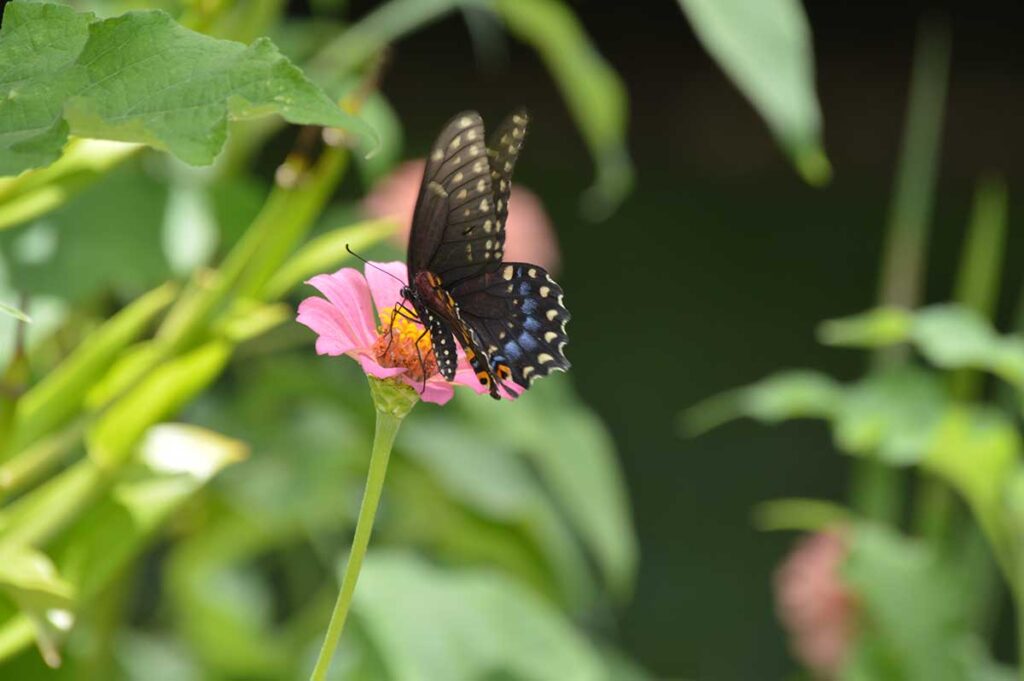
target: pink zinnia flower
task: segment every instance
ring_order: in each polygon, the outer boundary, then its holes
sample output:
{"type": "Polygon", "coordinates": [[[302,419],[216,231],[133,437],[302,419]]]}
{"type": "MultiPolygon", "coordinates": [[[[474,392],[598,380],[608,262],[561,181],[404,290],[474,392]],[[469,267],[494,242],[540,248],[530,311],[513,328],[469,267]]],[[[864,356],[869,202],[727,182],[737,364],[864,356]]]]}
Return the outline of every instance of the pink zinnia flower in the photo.
{"type": "MultiPolygon", "coordinates": [[[[538,264],[551,272],[557,272],[560,259],[559,250],[550,221],[541,202],[535,194],[515,183],[512,188],[509,201],[504,259],[509,262],[525,262],[538,264]]],[[[363,202],[364,211],[373,218],[393,218],[403,227],[397,236],[403,247],[407,242],[416,201],[423,176],[425,161],[418,160],[405,162],[391,174],[378,183],[363,202]]]]}
{"type": "Polygon", "coordinates": [[[847,652],[852,645],[856,627],[857,605],[855,595],[842,581],[840,571],[847,554],[846,542],[843,534],[836,529],[807,536],[800,541],[778,569],[774,580],[777,614],[788,634],[795,657],[820,679],[835,679],[840,672],[847,652]]]}
{"type": "MultiPolygon", "coordinates": [[[[400,262],[371,263],[364,275],[352,268],[344,268],[333,274],[318,275],[307,282],[318,289],[327,299],[315,296],[303,300],[299,305],[297,320],[317,333],[316,350],[318,354],[335,356],[345,354],[357,360],[368,375],[378,378],[396,378],[413,387],[425,401],[444,405],[454,394],[453,384],[445,380],[439,373],[430,338],[421,325],[393,312],[402,299],[400,291],[407,278],[406,265],[400,262]]],[[[485,391],[459,348],[459,365],[454,382],[469,386],[479,393],[485,391]]]]}

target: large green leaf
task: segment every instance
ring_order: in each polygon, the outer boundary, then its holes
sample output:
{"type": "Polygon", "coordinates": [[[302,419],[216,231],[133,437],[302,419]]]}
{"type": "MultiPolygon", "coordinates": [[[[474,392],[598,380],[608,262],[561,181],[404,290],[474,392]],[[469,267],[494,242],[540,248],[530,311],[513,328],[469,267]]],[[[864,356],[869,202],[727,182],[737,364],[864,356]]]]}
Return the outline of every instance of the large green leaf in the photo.
{"type": "Polygon", "coordinates": [[[735,84],[751,102],[768,124],[778,141],[791,156],[799,172],[810,183],[819,184],[829,180],[831,169],[822,147],[821,132],[821,114],[814,83],[814,62],[810,27],[800,0],[679,0],[699,39],[735,84]]]}
{"type": "Polygon", "coordinates": [[[475,395],[460,397],[458,403],[477,419],[483,430],[520,449],[536,469],[555,501],[564,512],[595,557],[608,583],[622,596],[631,588],[636,566],[636,543],[624,479],[619,468],[614,443],[598,418],[579,401],[565,378],[553,378],[536,385],[530,392],[530,398],[508,403],[477,399],[475,395]]]}
{"type": "Polygon", "coordinates": [[[226,140],[228,118],[243,118],[275,112],[294,123],[341,127],[356,133],[367,146],[376,140],[369,126],[340,110],[264,37],[249,45],[214,39],[183,28],[162,11],[141,11],[99,21],[92,13],[78,13],[67,6],[14,1],[6,6],[0,37],[0,95],[0,174],[12,174],[56,160],[70,133],[82,136],[144,143],[168,150],[191,164],[209,164],[226,140]]]}
{"type": "Polygon", "coordinates": [[[697,36],[736,86],[754,105],[806,180],[814,184],[826,181],[831,171],[821,145],[821,111],[814,85],[814,52],[811,43],[811,29],[800,0],[678,0],[697,36]]]}
{"type": "MultiPolygon", "coordinates": [[[[402,428],[398,443],[403,454],[426,468],[448,498],[493,524],[506,527],[526,544],[530,561],[546,572],[552,572],[563,600],[582,609],[592,604],[593,578],[577,541],[528,466],[511,448],[500,441],[483,444],[484,433],[476,428],[431,419],[413,418],[402,428]]],[[[429,523],[433,531],[459,532],[465,535],[473,523],[434,499],[435,516],[430,519],[422,517],[426,504],[416,509],[415,502],[424,500],[426,489],[413,490],[406,486],[408,510],[407,527],[429,523]]],[[[510,558],[511,547],[498,539],[505,534],[492,524],[489,537],[476,536],[476,547],[461,543],[466,537],[435,536],[434,541],[471,559],[481,556],[510,558]]],[[[535,580],[537,569],[516,562],[517,555],[511,560],[498,561],[535,580]]],[[[538,589],[551,590],[547,583],[538,583],[538,589]]]]}
{"type": "Polygon", "coordinates": [[[404,553],[372,552],[366,559],[355,598],[354,611],[371,644],[381,653],[393,681],[466,681],[488,678],[591,681],[608,679],[599,654],[558,611],[519,584],[493,572],[480,570],[443,571],[414,556],[404,553]]]}

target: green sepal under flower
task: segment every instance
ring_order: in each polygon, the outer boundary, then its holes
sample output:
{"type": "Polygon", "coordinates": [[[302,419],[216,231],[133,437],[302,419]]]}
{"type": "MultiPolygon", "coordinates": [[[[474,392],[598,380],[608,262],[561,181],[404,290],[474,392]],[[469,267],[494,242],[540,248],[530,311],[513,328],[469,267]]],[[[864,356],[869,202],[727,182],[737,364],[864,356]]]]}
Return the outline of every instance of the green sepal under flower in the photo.
{"type": "Polygon", "coordinates": [[[419,396],[415,389],[405,383],[391,378],[381,379],[371,376],[367,376],[370,390],[376,411],[402,419],[407,415],[419,400],[419,396]]]}

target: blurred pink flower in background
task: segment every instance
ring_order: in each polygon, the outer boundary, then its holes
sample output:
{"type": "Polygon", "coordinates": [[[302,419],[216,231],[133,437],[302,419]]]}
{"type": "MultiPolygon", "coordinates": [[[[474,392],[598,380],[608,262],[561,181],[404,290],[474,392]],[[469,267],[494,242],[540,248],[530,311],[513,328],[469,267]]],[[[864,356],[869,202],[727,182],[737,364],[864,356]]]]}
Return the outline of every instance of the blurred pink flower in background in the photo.
{"type": "Polygon", "coordinates": [[[802,538],[777,570],[774,579],[777,614],[789,636],[792,650],[796,658],[819,678],[832,680],[838,676],[855,634],[857,607],[855,594],[843,583],[840,572],[847,553],[844,535],[838,530],[828,530],[802,538]]]}
{"type": "MultiPolygon", "coordinates": [[[[514,184],[510,196],[504,255],[505,262],[525,262],[539,265],[551,272],[557,272],[560,260],[559,250],[550,221],[541,202],[533,192],[514,184]]],[[[403,248],[407,242],[416,201],[423,175],[425,162],[420,160],[403,163],[390,175],[378,183],[363,202],[364,211],[373,218],[392,217],[402,225],[398,237],[403,248]]]]}
{"type": "MultiPolygon", "coordinates": [[[[333,274],[321,274],[308,281],[326,297],[311,296],[299,304],[297,320],[317,333],[316,350],[318,354],[335,356],[345,354],[357,360],[368,375],[378,378],[396,377],[414,388],[424,401],[445,404],[454,394],[454,387],[439,374],[429,334],[424,335],[422,326],[393,312],[402,299],[400,290],[407,277],[406,264],[399,262],[373,263],[367,267],[365,276],[356,269],[344,268],[333,274]]],[[[480,384],[460,348],[456,348],[459,354],[459,365],[454,382],[467,386],[479,393],[487,391],[480,384]]]]}

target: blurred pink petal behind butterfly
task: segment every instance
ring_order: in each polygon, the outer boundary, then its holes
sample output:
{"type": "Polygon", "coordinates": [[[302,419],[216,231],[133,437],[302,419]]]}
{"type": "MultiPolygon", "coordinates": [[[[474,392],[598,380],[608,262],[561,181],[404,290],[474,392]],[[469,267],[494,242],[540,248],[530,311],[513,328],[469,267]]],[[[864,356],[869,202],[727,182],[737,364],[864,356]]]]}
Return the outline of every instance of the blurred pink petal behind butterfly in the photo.
{"type": "MultiPolygon", "coordinates": [[[[541,202],[534,193],[520,185],[514,184],[510,195],[509,210],[504,257],[505,262],[523,262],[537,264],[552,272],[559,270],[560,254],[551,223],[541,202]]],[[[404,162],[390,175],[379,182],[364,200],[363,207],[368,215],[375,218],[393,217],[401,226],[401,230],[396,237],[404,248],[407,241],[416,201],[423,175],[425,162],[421,160],[404,162]]]]}

